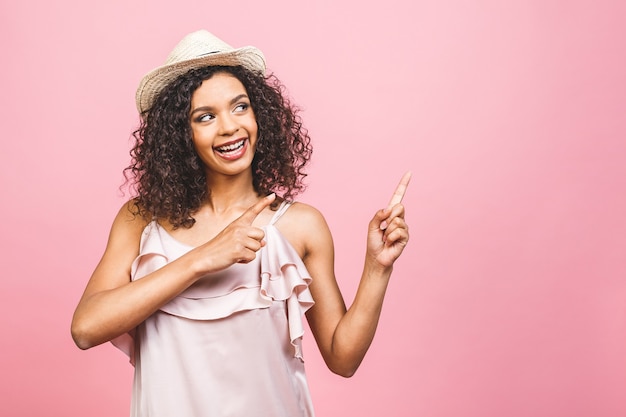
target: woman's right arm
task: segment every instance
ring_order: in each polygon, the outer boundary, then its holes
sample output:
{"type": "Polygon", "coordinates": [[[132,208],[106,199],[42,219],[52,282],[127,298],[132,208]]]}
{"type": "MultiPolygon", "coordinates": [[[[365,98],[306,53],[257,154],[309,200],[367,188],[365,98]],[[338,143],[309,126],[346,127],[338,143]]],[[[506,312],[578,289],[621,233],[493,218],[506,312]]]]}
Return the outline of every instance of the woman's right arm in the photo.
{"type": "Polygon", "coordinates": [[[128,207],[132,202],[120,209],[113,223],[105,251],[90,279],[75,311],[71,327],[72,337],[79,348],[86,349],[101,344],[129,331],[135,327],[160,307],[194,282],[191,266],[188,259],[182,258],[159,270],[137,281],[131,281],[131,264],[138,255],[141,235],[146,223],[142,217],[133,215],[128,207]]]}
{"type": "Polygon", "coordinates": [[[251,226],[257,215],[274,200],[274,196],[270,195],[261,199],[210,241],[138,280],[131,282],[131,265],[138,255],[141,235],[146,223],[142,217],[133,215],[127,205],[121,208],[113,223],[105,252],[90,279],[74,313],[71,328],[72,337],[79,348],[87,349],[111,340],[133,329],[161,307],[207,273],[218,271],[238,262],[250,262],[262,246],[264,234],[261,229],[251,226]]]}

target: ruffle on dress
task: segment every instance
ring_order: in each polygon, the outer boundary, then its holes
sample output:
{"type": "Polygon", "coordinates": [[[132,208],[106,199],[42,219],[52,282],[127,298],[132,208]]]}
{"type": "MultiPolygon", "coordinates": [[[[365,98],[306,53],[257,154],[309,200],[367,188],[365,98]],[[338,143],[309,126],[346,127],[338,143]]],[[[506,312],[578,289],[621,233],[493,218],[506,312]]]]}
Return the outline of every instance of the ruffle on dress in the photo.
{"type": "Polygon", "coordinates": [[[260,251],[261,265],[261,287],[260,292],[262,297],[277,301],[286,300],[290,339],[295,351],[295,357],[302,359],[301,339],[304,334],[304,328],[302,322],[302,315],[315,304],[313,298],[308,287],[312,280],[309,273],[297,252],[275,226],[269,225],[264,228],[266,244],[260,251]]]}
{"type": "MultiPolygon", "coordinates": [[[[308,287],[312,280],[304,264],[296,251],[275,226],[268,225],[264,227],[266,245],[258,252],[255,260],[247,264],[234,264],[225,270],[205,276],[159,309],[169,314],[193,320],[213,320],[225,318],[235,313],[254,309],[269,308],[274,301],[286,301],[290,339],[295,351],[294,357],[302,359],[301,340],[304,333],[302,317],[309,308],[315,304],[308,287]]],[[[132,280],[138,280],[181,256],[193,248],[176,240],[154,220],[146,228],[142,236],[139,255],[132,264],[131,273],[132,280]]],[[[112,340],[113,344],[128,355],[133,363],[133,335],[129,333],[112,340]]]]}

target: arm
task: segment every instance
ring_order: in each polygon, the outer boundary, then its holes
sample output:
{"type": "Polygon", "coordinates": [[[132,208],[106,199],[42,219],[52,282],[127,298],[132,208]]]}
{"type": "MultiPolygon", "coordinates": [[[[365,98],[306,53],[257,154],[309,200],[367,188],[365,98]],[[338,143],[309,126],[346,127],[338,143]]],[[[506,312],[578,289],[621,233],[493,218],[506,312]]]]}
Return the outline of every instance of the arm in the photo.
{"type": "Polygon", "coordinates": [[[321,353],[329,369],[342,376],[349,377],[355,373],[366,353],[373,339],[382,309],[383,301],[395,260],[399,257],[408,241],[408,228],[404,220],[404,209],[400,203],[410,178],[409,173],[403,177],[388,207],[377,212],[369,224],[366,255],[362,275],[353,304],[347,310],[336,281],[333,269],[334,259],[332,239],[329,229],[320,214],[312,218],[304,261],[313,278],[310,289],[317,304],[307,312],[307,318],[321,353]]]}
{"type": "Polygon", "coordinates": [[[142,232],[146,224],[145,220],[131,213],[128,206],[124,206],[119,212],[113,223],[105,252],[88,283],[74,314],[71,327],[72,336],[76,344],[82,349],[87,349],[110,340],[133,329],[161,307],[206,274],[223,269],[237,262],[245,263],[254,259],[256,253],[263,245],[263,230],[250,226],[257,215],[274,200],[274,195],[263,198],[211,240],[139,280],[131,281],[131,265],[139,253],[139,245],[142,232]]]}

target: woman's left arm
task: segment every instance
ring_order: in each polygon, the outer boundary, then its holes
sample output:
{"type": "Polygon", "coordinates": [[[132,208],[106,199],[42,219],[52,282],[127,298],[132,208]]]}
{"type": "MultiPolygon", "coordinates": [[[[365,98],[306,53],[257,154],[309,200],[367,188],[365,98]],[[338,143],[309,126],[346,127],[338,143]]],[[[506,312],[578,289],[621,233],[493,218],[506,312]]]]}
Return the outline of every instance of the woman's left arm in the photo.
{"type": "Polygon", "coordinates": [[[345,377],[350,377],[355,373],[366,353],[373,339],[382,309],[383,301],[395,260],[400,256],[409,239],[408,227],[404,219],[404,209],[401,202],[411,175],[407,172],[400,182],[387,208],[378,211],[369,224],[366,252],[363,271],[354,301],[347,310],[334,275],[334,252],[331,234],[321,214],[309,224],[315,232],[308,234],[304,261],[313,279],[310,288],[316,303],[306,314],[308,322],[323,357],[328,367],[334,372],[345,377]]]}

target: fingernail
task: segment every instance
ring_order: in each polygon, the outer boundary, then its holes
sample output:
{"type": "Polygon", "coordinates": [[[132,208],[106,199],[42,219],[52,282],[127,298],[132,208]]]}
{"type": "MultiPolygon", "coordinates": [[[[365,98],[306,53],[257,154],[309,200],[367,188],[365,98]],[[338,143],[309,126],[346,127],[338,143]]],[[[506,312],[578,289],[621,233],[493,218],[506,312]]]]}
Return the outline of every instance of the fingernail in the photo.
{"type": "Polygon", "coordinates": [[[381,230],[385,230],[388,226],[388,225],[386,221],[382,221],[384,222],[381,222],[380,227],[381,230]]]}

